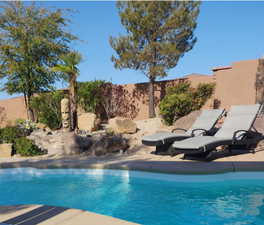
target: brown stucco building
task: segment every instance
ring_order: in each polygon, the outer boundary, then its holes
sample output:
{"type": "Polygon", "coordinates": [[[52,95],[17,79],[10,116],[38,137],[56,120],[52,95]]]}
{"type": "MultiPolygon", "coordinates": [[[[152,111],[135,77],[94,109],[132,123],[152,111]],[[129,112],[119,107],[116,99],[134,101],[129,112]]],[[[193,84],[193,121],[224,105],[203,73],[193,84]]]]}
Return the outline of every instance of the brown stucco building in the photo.
{"type": "MultiPolygon", "coordinates": [[[[179,79],[160,81],[156,83],[155,90],[156,106],[166,93],[166,87],[174,85],[185,80],[189,80],[194,88],[200,83],[207,83],[212,82],[216,83],[215,92],[211,99],[205,104],[204,108],[225,108],[228,110],[231,105],[248,104],[253,104],[261,100],[256,96],[264,96],[264,93],[258,93],[264,91],[263,88],[256,89],[256,79],[258,71],[264,71],[260,68],[264,63],[260,63],[262,59],[258,59],[254,60],[248,60],[235,62],[230,65],[222,67],[217,67],[212,69],[212,75],[206,75],[194,73],[183,77],[179,79]]],[[[148,98],[147,83],[139,83],[133,84],[118,85],[122,91],[122,99],[119,106],[121,115],[125,117],[131,118],[136,120],[145,119],[148,117],[148,98]]],[[[27,119],[27,116],[24,102],[22,97],[17,97],[4,100],[0,100],[0,123],[5,124],[19,118],[27,119]]]]}

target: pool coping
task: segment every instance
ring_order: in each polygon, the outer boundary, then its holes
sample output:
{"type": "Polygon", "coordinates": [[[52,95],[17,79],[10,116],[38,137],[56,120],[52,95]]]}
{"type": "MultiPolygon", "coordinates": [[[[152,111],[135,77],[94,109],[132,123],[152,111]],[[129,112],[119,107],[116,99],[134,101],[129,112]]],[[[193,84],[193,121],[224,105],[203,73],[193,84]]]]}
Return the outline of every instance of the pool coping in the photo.
{"type": "Polygon", "coordinates": [[[80,225],[86,225],[88,221],[94,225],[108,224],[109,225],[139,225],[139,224],[116,218],[84,210],[53,206],[41,205],[23,205],[1,206],[0,204],[0,213],[1,217],[0,220],[0,224],[28,224],[38,224],[47,225],[62,224],[69,225],[73,224],[80,225]]]}
{"type": "Polygon", "coordinates": [[[22,159],[15,161],[0,162],[0,169],[5,168],[17,168],[30,167],[40,169],[53,169],[60,168],[65,169],[69,168],[98,169],[112,169],[125,170],[138,171],[153,172],[175,174],[212,174],[232,172],[260,171],[264,171],[264,161],[213,161],[209,162],[189,161],[171,161],[137,160],[119,160],[99,161],[95,162],[88,159],[64,158],[57,159],[22,159]]]}

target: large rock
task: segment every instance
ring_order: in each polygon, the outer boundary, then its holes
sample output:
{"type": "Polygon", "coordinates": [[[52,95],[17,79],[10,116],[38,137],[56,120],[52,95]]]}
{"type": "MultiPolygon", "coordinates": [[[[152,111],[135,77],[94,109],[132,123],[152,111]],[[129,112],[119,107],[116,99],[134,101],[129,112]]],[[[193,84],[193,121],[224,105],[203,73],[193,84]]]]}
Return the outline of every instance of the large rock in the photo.
{"type": "Polygon", "coordinates": [[[98,138],[94,142],[90,149],[92,150],[93,155],[100,156],[109,154],[113,154],[122,152],[122,153],[127,150],[129,146],[128,144],[128,140],[124,138],[121,136],[116,136],[106,135],[98,138]]]}
{"type": "Polygon", "coordinates": [[[98,125],[98,121],[95,114],[93,113],[82,113],[78,115],[78,129],[82,131],[91,132],[97,129],[98,125]]]}
{"type": "Polygon", "coordinates": [[[46,131],[51,131],[51,129],[45,124],[41,123],[37,123],[36,126],[37,129],[40,129],[46,131]]]}
{"type": "Polygon", "coordinates": [[[152,133],[155,132],[156,132],[163,129],[164,127],[163,122],[162,124],[162,119],[157,117],[158,118],[153,118],[142,120],[135,121],[136,124],[138,129],[141,131],[146,132],[144,131],[148,132],[148,131],[152,133]]]}
{"type": "Polygon", "coordinates": [[[50,155],[70,155],[79,154],[88,150],[92,144],[92,141],[87,137],[81,137],[77,135],[73,132],[65,132],[59,131],[49,132],[45,132],[41,130],[37,130],[37,131],[32,132],[30,136],[28,138],[34,141],[36,145],[44,151],[46,151],[50,155]]]}
{"type": "Polygon", "coordinates": [[[12,144],[0,144],[0,158],[5,157],[3,158],[10,157],[12,156],[12,144]]]}
{"type": "Polygon", "coordinates": [[[108,121],[110,130],[117,134],[125,134],[123,133],[129,134],[136,133],[137,129],[137,127],[136,123],[129,119],[121,117],[117,117],[113,118],[108,121]]]}
{"type": "Polygon", "coordinates": [[[182,128],[188,130],[192,125],[197,118],[201,113],[201,111],[197,110],[195,111],[194,111],[185,116],[182,117],[175,121],[173,125],[176,128],[182,128]]]}
{"type": "Polygon", "coordinates": [[[148,135],[150,135],[157,132],[164,131],[170,131],[172,128],[166,126],[162,123],[162,119],[157,117],[158,118],[152,118],[143,120],[139,120],[135,121],[138,130],[137,133],[133,134],[125,134],[122,136],[126,138],[130,141],[128,143],[131,149],[136,147],[137,146],[142,145],[142,137],[148,135]]]}
{"type": "Polygon", "coordinates": [[[256,118],[254,125],[255,128],[260,132],[264,134],[264,117],[262,114],[260,117],[256,118]]]}

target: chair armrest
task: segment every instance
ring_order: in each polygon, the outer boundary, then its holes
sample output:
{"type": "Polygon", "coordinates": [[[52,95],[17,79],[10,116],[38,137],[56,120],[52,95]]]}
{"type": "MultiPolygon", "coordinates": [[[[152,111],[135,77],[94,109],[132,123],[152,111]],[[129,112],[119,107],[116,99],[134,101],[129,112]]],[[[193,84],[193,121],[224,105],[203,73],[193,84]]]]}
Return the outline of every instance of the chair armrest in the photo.
{"type": "Polygon", "coordinates": [[[194,136],[194,132],[196,131],[200,131],[198,130],[203,131],[203,135],[204,134],[208,132],[206,129],[198,128],[197,129],[193,129],[191,134],[192,138],[194,136]]]}
{"type": "Polygon", "coordinates": [[[248,133],[252,133],[247,130],[238,130],[236,131],[235,131],[233,135],[232,140],[233,143],[239,139],[236,139],[242,135],[244,135],[248,133]],[[244,133],[240,134],[237,138],[237,134],[243,132],[244,133]]]}
{"type": "Polygon", "coordinates": [[[175,128],[170,132],[173,132],[179,130],[187,132],[187,130],[183,128],[175,128]]]}

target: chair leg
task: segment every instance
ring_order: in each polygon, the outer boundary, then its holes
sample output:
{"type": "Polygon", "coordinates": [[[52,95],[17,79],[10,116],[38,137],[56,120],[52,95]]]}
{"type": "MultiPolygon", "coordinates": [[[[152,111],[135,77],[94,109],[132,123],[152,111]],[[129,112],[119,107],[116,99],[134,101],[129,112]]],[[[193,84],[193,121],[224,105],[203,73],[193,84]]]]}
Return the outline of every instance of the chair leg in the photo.
{"type": "Polygon", "coordinates": [[[191,154],[185,153],[183,157],[183,159],[207,159],[208,155],[210,155],[211,152],[209,151],[205,151],[207,152],[201,152],[193,154],[191,154]]]}
{"type": "Polygon", "coordinates": [[[157,146],[156,145],[156,149],[155,154],[160,155],[168,155],[169,154],[168,150],[171,144],[167,144],[169,143],[163,145],[157,146]]]}

